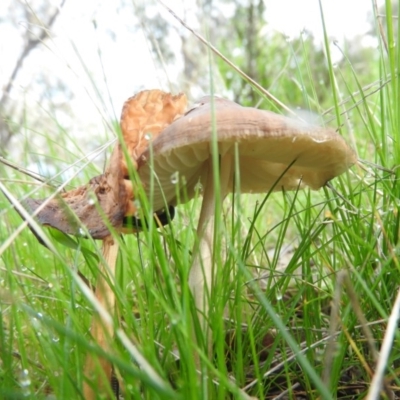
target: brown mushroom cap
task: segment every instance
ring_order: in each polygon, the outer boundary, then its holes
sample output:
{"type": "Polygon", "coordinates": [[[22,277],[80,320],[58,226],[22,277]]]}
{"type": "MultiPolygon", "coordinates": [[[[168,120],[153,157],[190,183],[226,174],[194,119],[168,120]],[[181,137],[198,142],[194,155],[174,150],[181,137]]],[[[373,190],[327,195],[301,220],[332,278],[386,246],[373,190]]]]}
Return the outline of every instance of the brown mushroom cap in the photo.
{"type": "MultiPolygon", "coordinates": [[[[339,134],[332,129],[312,125],[267,111],[244,107],[225,99],[206,97],[184,115],[167,127],[152,143],[152,161],[150,150],[146,150],[138,159],[139,176],[144,183],[149,182],[152,171],[156,174],[154,193],[154,211],[164,207],[165,203],[176,204],[176,175],[186,184],[182,191],[180,201],[184,199],[184,192],[189,200],[193,196],[197,182],[205,184],[208,167],[206,161],[210,158],[211,140],[215,126],[219,154],[223,156],[229,153],[234,154],[236,142],[238,145],[241,192],[266,192],[272,188],[290,190],[308,186],[312,189],[318,189],[323,186],[330,180],[344,172],[356,162],[356,155],[339,134]],[[278,180],[291,163],[294,163],[285,174],[278,180]]],[[[233,172],[231,172],[228,190],[233,189],[233,172]]]]}

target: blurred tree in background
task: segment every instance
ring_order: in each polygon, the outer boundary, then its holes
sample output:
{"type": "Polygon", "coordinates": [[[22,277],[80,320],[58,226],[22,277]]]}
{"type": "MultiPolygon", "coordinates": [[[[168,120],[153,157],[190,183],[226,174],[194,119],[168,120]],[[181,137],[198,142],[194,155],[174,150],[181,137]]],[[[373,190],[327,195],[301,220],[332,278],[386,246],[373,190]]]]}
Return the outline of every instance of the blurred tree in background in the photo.
{"type": "MultiPolygon", "coordinates": [[[[64,0],[56,7],[46,0],[35,2],[36,8],[32,8],[26,2],[20,1],[16,1],[9,4],[7,8],[7,16],[0,17],[0,24],[6,24],[10,25],[21,33],[18,41],[13,38],[8,38],[14,43],[19,41],[21,45],[20,51],[14,60],[8,60],[10,65],[12,65],[10,75],[5,83],[3,83],[0,101],[0,149],[3,154],[8,146],[13,135],[17,133],[23,124],[24,115],[22,102],[18,102],[12,101],[12,95],[13,87],[18,84],[18,78],[25,68],[30,68],[29,62],[29,57],[31,53],[41,46],[46,45],[46,41],[51,38],[51,30],[66,0],[64,0]]],[[[54,81],[54,78],[40,74],[35,81],[31,80],[25,90],[40,90],[42,99],[47,96],[52,86],[59,92],[62,91],[68,102],[68,92],[67,88],[61,80],[54,81]]],[[[4,34],[3,37],[8,36],[4,34]]]]}
{"type": "MultiPolygon", "coordinates": [[[[11,2],[1,10],[5,14],[0,16],[0,28],[12,35],[18,50],[7,56],[8,70],[3,65],[2,90],[0,105],[0,142],[1,154],[6,154],[10,149],[15,152],[15,143],[21,144],[20,139],[13,141],[13,137],[23,132],[26,137],[25,146],[32,146],[33,141],[37,141],[40,148],[40,132],[51,131],[59,138],[62,132],[66,137],[80,135],[82,139],[79,151],[83,154],[104,142],[112,130],[110,122],[118,119],[123,100],[139,90],[156,86],[175,92],[184,91],[191,101],[212,91],[245,105],[276,109],[276,105],[267,101],[222,60],[218,58],[190,32],[176,21],[158,2],[134,3],[124,0],[112,6],[115,15],[107,19],[99,17],[102,3],[91,13],[86,11],[86,24],[94,33],[93,38],[82,32],[80,41],[67,37],[59,23],[69,2],[61,1],[58,7],[47,0],[33,0],[26,3],[21,1],[11,2]],[[70,53],[65,53],[65,70],[46,66],[50,57],[60,57],[51,47],[60,38],[74,49],[80,67],[71,66],[70,53]],[[146,76],[138,74],[125,75],[106,66],[111,60],[121,67],[127,63],[128,57],[134,65],[153,63],[146,76]],[[89,41],[96,58],[90,58],[84,45],[89,41]],[[112,54],[100,40],[108,40],[107,46],[114,46],[112,54]],[[139,44],[142,40],[147,44],[147,56],[139,44]],[[74,86],[71,82],[72,74],[80,86],[74,86]],[[124,84],[117,84],[116,78],[123,79],[124,84]]],[[[289,107],[305,109],[320,114],[331,106],[331,84],[326,64],[324,44],[317,42],[312,32],[304,30],[295,37],[287,37],[268,26],[268,4],[262,0],[203,0],[179,2],[180,16],[190,27],[208,40],[238,67],[289,107]]],[[[346,56],[338,59],[337,68],[345,74],[363,70],[361,85],[368,85],[380,75],[371,59],[373,55],[371,44],[377,33],[370,31],[368,42],[361,36],[345,40],[341,49],[346,56]]],[[[74,28],[75,19],[63,21],[74,28]]],[[[76,151],[71,149],[70,160],[76,158],[76,151]]],[[[349,92],[356,91],[358,87],[348,87],[349,92]]],[[[62,54],[63,48],[58,41],[58,49],[62,54]]]]}

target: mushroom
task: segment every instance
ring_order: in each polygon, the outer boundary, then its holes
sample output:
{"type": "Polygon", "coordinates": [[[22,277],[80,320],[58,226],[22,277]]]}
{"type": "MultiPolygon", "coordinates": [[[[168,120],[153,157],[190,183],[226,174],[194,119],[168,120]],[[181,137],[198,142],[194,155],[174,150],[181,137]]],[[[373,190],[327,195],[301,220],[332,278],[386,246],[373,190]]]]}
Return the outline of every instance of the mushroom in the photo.
{"type": "MultiPolygon", "coordinates": [[[[125,102],[121,118],[121,127],[129,161],[123,157],[123,146],[116,145],[109,168],[104,175],[91,180],[88,185],[67,193],[45,205],[42,200],[29,200],[26,205],[33,211],[37,210],[39,222],[72,234],[80,234],[78,219],[87,227],[90,235],[104,240],[103,253],[110,258],[108,275],[113,279],[116,251],[110,252],[110,246],[117,246],[110,235],[109,225],[119,232],[124,232],[124,218],[135,216],[134,193],[129,177],[129,162],[136,169],[146,191],[152,194],[152,209],[161,214],[165,208],[194,197],[198,182],[203,186],[203,199],[197,231],[199,244],[195,249],[189,280],[203,329],[207,332],[208,296],[212,286],[213,263],[214,219],[216,205],[220,204],[229,192],[234,191],[235,171],[239,173],[241,193],[260,193],[272,190],[295,190],[306,187],[316,190],[325,185],[328,181],[341,174],[356,162],[356,156],[337,132],[332,129],[314,126],[267,111],[243,107],[233,102],[215,97],[206,97],[184,114],[187,99],[182,95],[174,96],[156,90],[142,92],[125,102]],[[176,187],[179,176],[181,186],[176,187]]],[[[115,304],[107,292],[102,300],[111,311],[115,304]]],[[[104,286],[106,281],[100,281],[100,287],[104,286]]]]}
{"type": "MultiPolygon", "coordinates": [[[[199,182],[203,189],[203,199],[197,231],[199,244],[194,256],[189,276],[189,282],[204,331],[207,327],[208,301],[213,279],[213,265],[214,217],[216,200],[222,202],[228,193],[234,191],[235,169],[238,164],[241,193],[256,193],[281,190],[294,190],[307,187],[316,190],[325,185],[328,181],[344,172],[356,162],[356,156],[343,139],[335,130],[312,125],[267,111],[244,107],[225,99],[214,97],[205,97],[180,118],[167,127],[151,144],[151,152],[149,148],[137,159],[139,176],[144,185],[151,182],[151,174],[156,175],[153,191],[153,210],[163,209],[166,205],[176,205],[179,201],[192,199],[196,190],[196,186],[199,182]],[[216,182],[219,182],[220,194],[215,194],[216,182]],[[180,179],[181,186],[177,188],[177,175],[180,179]],[[216,170],[219,174],[219,179],[213,174],[216,170]],[[238,156],[235,161],[235,148],[238,156]],[[215,166],[213,160],[218,161],[215,166]]],[[[149,193],[151,188],[144,186],[149,193]]]]}

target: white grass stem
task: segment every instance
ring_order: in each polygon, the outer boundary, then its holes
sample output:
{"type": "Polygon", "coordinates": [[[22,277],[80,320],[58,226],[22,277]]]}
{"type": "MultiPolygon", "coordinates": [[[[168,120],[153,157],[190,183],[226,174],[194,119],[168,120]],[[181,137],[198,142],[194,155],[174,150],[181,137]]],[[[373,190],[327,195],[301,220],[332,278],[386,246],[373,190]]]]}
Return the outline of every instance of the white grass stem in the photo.
{"type": "Polygon", "coordinates": [[[399,290],[389,319],[384,339],[382,344],[377,363],[375,373],[371,382],[370,388],[367,396],[365,400],[375,400],[381,398],[381,392],[384,380],[384,375],[388,362],[389,357],[392,349],[393,342],[395,334],[398,329],[398,324],[400,313],[400,290],[399,290]]]}

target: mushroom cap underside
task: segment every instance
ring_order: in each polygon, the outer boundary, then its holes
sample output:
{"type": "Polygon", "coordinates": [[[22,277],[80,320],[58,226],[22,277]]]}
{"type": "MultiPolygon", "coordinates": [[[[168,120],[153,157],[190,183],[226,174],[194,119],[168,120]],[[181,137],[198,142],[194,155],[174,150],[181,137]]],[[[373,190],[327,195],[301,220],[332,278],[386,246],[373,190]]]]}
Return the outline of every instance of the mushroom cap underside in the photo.
{"type": "MultiPolygon", "coordinates": [[[[170,125],[151,143],[152,149],[144,152],[138,159],[140,177],[143,183],[150,182],[151,173],[155,174],[153,193],[155,210],[178,202],[177,193],[180,202],[192,199],[197,184],[205,184],[213,136],[218,144],[218,152],[221,157],[230,153],[234,157],[233,163],[239,167],[240,192],[245,193],[258,193],[272,190],[293,190],[307,186],[315,190],[325,185],[327,181],[343,173],[356,162],[356,155],[339,134],[332,129],[315,126],[270,112],[251,108],[245,108],[227,100],[215,98],[213,105],[208,98],[170,125]]],[[[230,175],[228,189],[233,190],[233,171],[230,175]]]]}

